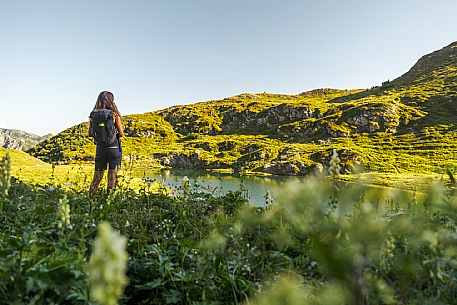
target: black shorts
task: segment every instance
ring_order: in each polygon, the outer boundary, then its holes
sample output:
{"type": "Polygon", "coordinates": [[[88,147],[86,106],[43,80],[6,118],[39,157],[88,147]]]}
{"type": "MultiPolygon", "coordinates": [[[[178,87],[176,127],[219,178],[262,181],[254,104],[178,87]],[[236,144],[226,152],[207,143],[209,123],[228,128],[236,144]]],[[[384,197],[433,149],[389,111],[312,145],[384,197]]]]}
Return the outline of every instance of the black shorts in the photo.
{"type": "Polygon", "coordinates": [[[95,170],[98,171],[106,170],[107,165],[109,165],[109,169],[115,169],[119,167],[120,167],[122,158],[122,151],[121,147],[105,148],[97,145],[96,151],[95,164],[95,170]]]}

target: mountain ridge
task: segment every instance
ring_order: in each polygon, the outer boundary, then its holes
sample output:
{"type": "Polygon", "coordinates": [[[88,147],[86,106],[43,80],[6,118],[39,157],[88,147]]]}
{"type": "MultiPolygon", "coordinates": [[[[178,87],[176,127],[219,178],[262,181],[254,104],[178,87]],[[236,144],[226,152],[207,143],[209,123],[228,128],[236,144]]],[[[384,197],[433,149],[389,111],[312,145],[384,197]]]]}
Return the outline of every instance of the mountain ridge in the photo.
{"type": "Polygon", "coordinates": [[[50,134],[43,136],[41,136],[31,133],[16,129],[12,129],[0,128],[0,147],[9,149],[25,151],[36,145],[40,142],[44,141],[52,137],[54,135],[50,134]]]}

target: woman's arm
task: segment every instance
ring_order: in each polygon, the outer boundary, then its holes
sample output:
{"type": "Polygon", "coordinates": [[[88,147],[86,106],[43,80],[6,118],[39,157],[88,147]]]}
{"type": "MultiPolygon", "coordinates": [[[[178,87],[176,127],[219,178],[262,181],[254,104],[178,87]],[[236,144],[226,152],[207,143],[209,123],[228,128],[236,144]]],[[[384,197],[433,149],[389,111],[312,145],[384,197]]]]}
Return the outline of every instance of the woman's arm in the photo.
{"type": "Polygon", "coordinates": [[[93,137],[92,122],[93,121],[89,121],[89,128],[88,133],[89,137],[93,137]]]}
{"type": "Polygon", "coordinates": [[[124,131],[122,123],[122,120],[120,116],[116,115],[115,118],[115,123],[119,136],[122,137],[124,136],[124,131]]]}

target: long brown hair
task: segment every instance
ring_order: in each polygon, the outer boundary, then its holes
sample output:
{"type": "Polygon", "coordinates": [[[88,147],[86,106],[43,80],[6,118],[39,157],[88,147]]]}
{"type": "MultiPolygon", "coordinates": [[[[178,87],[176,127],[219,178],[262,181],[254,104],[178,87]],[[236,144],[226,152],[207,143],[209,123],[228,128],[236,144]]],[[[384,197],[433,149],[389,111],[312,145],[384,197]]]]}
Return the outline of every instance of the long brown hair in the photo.
{"type": "Polygon", "coordinates": [[[112,111],[118,116],[120,116],[119,110],[114,102],[114,94],[108,91],[102,91],[99,95],[96,102],[94,109],[94,110],[99,109],[108,109],[112,111]]]}

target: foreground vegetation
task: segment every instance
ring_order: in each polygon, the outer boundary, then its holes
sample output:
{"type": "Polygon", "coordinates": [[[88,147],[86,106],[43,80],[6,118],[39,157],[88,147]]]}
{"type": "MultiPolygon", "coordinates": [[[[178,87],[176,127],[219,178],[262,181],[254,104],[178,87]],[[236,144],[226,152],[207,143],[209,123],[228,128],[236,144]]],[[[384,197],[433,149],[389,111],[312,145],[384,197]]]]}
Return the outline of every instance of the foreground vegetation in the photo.
{"type": "Polygon", "coordinates": [[[85,191],[56,188],[52,185],[30,186],[14,179],[10,186],[7,162],[0,164],[0,304],[89,304],[95,283],[87,277],[98,265],[90,262],[99,223],[108,223],[126,239],[128,258],[127,268],[128,284],[118,303],[126,304],[454,304],[457,296],[457,203],[454,177],[450,175],[449,183],[432,186],[423,196],[370,188],[359,185],[338,183],[338,162],[333,158],[331,173],[334,179],[311,179],[306,183],[291,185],[284,191],[285,196],[266,208],[256,208],[246,203],[239,192],[216,196],[191,188],[184,182],[181,192],[171,197],[163,190],[148,191],[148,184],[134,192],[127,183],[123,189],[111,194],[100,193],[91,201],[85,191]]]}

